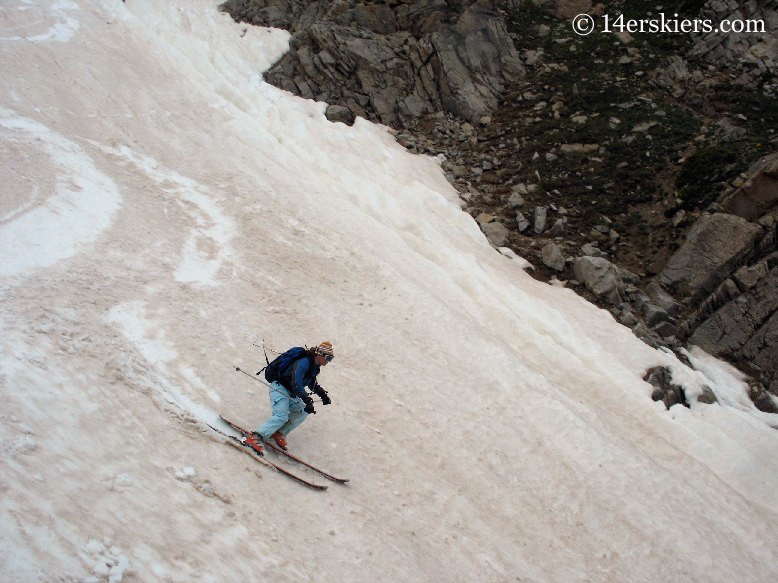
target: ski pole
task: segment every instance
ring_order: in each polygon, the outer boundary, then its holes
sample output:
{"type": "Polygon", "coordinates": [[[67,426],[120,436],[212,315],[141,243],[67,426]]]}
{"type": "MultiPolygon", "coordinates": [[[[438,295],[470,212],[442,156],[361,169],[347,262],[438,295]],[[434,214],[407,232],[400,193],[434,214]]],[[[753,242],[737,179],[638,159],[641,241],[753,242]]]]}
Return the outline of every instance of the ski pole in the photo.
{"type": "Polygon", "coordinates": [[[237,366],[234,366],[235,370],[244,374],[248,376],[254,380],[263,384],[269,384],[260,379],[237,366]]]}
{"type": "MultiPolygon", "coordinates": [[[[261,383],[267,385],[265,386],[270,386],[268,383],[260,379],[237,366],[233,365],[236,371],[240,372],[248,376],[254,380],[261,383]]],[[[313,402],[323,402],[319,399],[312,399],[313,402]]]]}

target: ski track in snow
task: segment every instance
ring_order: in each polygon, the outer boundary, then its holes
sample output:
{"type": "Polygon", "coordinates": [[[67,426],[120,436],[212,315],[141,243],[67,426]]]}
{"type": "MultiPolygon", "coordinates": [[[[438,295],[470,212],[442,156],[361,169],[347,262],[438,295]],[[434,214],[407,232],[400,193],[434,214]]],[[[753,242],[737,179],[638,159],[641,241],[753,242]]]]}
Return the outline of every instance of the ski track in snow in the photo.
{"type": "Polygon", "coordinates": [[[529,264],[509,250],[492,250],[433,159],[407,154],[386,129],[360,120],[352,127],[326,122],[323,104],[295,98],[265,84],[261,74],[287,50],[289,33],[235,24],[209,0],[99,0],[90,2],[15,0],[0,6],[0,138],[0,168],[6,189],[0,200],[0,525],[0,578],[11,581],[417,581],[774,581],[778,576],[776,417],[755,410],[739,372],[692,347],[687,354],[694,371],[671,354],[648,348],[609,316],[567,290],[536,282],[523,272],[529,264]],[[334,400],[291,436],[295,452],[353,480],[324,494],[308,492],[225,447],[201,423],[218,423],[218,412],[250,426],[268,413],[266,387],[232,368],[260,369],[265,359],[251,343],[262,337],[274,348],[331,339],[338,357],[320,376],[334,400]],[[642,372],[655,365],[667,365],[691,398],[711,386],[721,404],[671,408],[652,403],[642,372]]]}
{"type": "Polygon", "coordinates": [[[27,196],[19,190],[25,183],[14,185],[4,197],[4,213],[0,220],[0,245],[5,255],[0,267],[0,275],[14,275],[30,269],[47,267],[76,253],[79,246],[93,242],[107,227],[122,201],[117,186],[111,178],[98,171],[91,159],[77,144],[57,134],[38,122],[18,115],[8,109],[0,109],[0,135],[6,142],[5,148],[12,150],[20,163],[14,170],[21,176],[36,175],[37,179],[54,181],[54,192],[44,201],[37,201],[41,197],[38,185],[31,185],[32,192],[27,196]],[[49,176],[41,175],[35,168],[42,168],[50,172],[49,176]]]}

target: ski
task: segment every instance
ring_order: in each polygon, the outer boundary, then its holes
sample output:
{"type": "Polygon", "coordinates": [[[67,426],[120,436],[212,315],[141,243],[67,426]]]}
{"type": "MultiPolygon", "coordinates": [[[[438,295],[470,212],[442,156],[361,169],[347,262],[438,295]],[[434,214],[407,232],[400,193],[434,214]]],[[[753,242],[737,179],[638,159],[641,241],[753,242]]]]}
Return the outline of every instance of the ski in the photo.
{"type": "Polygon", "coordinates": [[[208,427],[225,438],[225,443],[233,446],[247,454],[257,461],[269,467],[307,487],[317,490],[327,490],[327,486],[314,483],[283,468],[266,459],[256,450],[236,436],[231,435],[211,425],[206,423],[208,427]]]}
{"type": "MultiPolygon", "coordinates": [[[[285,456],[317,473],[323,477],[332,481],[342,484],[349,482],[349,479],[336,477],[321,469],[301,459],[293,454],[271,442],[265,442],[265,445],[271,448],[277,453],[285,456]]],[[[230,427],[245,437],[250,434],[250,432],[220,415],[220,419],[230,427]]]]}

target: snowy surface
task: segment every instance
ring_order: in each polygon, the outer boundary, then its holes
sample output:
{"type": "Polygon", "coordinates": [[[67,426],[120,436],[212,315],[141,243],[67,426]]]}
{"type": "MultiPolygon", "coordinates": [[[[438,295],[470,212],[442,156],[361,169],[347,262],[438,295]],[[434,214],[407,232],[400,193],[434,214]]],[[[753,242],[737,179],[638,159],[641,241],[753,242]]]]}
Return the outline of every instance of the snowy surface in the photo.
{"type": "Polygon", "coordinates": [[[323,104],[297,99],[264,83],[260,74],[289,46],[286,32],[237,25],[210,0],[4,1],[0,7],[0,343],[0,580],[12,582],[49,581],[135,582],[307,581],[766,582],[778,579],[778,418],[755,411],[739,372],[691,348],[692,371],[667,352],[651,350],[604,313],[567,290],[532,280],[523,259],[491,248],[442,175],[437,160],[407,154],[384,128],[360,120],[352,127],[326,122],[323,104]],[[293,450],[352,482],[320,492],[305,489],[231,448],[206,428],[221,413],[253,427],[268,414],[266,387],[233,369],[259,370],[261,338],[276,349],[331,340],[337,357],[319,377],[334,401],[290,436],[293,450]],[[669,365],[692,395],[708,384],[722,404],[665,409],[650,400],[651,387],[641,380],[647,367],[669,365]]]}

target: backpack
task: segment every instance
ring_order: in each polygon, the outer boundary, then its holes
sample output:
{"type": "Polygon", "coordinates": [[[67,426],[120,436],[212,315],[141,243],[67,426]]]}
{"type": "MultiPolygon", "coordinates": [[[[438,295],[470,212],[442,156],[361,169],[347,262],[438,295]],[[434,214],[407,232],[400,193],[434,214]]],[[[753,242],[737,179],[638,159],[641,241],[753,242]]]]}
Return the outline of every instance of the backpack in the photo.
{"type": "Polygon", "coordinates": [[[293,347],[280,355],[267,365],[264,372],[266,380],[271,383],[276,381],[281,382],[288,372],[292,364],[298,360],[308,355],[309,351],[305,348],[301,347],[293,347]]]}

